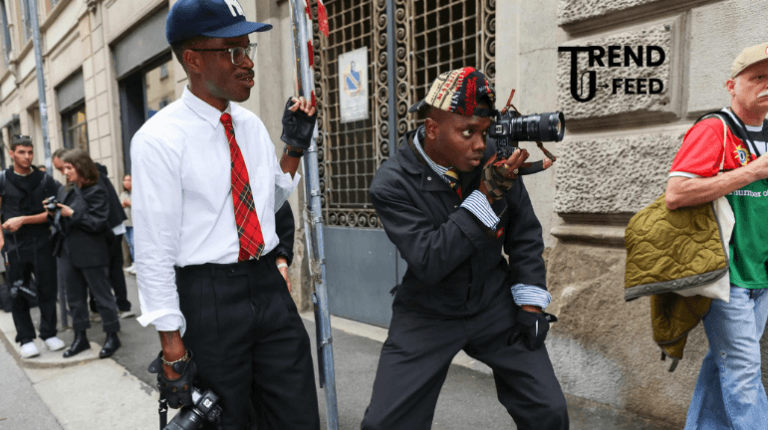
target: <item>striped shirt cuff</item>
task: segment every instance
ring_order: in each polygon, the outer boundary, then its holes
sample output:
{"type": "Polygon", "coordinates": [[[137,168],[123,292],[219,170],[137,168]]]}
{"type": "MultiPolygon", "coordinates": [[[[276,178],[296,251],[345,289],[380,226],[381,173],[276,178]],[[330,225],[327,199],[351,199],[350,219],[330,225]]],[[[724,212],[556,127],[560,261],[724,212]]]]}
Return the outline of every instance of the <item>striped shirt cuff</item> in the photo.
{"type": "Polygon", "coordinates": [[[511,289],[514,301],[518,306],[529,305],[541,307],[542,310],[546,308],[550,303],[552,299],[551,295],[544,289],[534,286],[522,284],[515,284],[511,289]]]}
{"type": "Polygon", "coordinates": [[[478,190],[474,190],[461,204],[461,207],[465,208],[478,218],[487,228],[495,230],[498,223],[499,223],[500,219],[493,210],[486,196],[478,190]]]}

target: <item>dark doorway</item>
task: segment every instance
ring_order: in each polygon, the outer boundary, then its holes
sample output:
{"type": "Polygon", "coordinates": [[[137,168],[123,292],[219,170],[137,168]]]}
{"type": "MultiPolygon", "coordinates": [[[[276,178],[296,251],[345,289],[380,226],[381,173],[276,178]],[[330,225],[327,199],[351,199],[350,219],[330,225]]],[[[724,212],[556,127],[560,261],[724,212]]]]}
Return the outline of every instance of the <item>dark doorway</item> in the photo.
{"type": "Polygon", "coordinates": [[[133,136],[143,124],[145,120],[145,107],[143,78],[142,73],[137,72],[120,81],[120,97],[123,149],[125,174],[130,174],[131,170],[130,147],[131,140],[133,136]]]}

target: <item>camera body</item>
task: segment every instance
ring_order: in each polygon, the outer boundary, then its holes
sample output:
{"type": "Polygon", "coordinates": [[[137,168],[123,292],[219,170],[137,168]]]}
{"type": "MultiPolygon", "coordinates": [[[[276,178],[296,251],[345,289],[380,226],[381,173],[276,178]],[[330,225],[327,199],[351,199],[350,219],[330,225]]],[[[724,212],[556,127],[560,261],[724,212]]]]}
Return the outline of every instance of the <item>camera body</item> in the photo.
{"type": "MultiPolygon", "coordinates": [[[[563,140],[565,129],[565,119],[562,111],[538,114],[522,115],[513,108],[504,112],[499,112],[488,130],[488,136],[496,141],[497,151],[497,159],[501,160],[510,157],[519,145],[519,141],[534,141],[538,142],[559,141],[563,140]]],[[[535,173],[543,169],[535,167],[520,169],[520,174],[528,174],[535,173]]]]}
{"type": "Polygon", "coordinates": [[[57,204],[60,203],[57,199],[56,196],[52,196],[45,200],[47,201],[46,202],[45,207],[47,211],[55,211],[60,208],[58,208],[57,204]]]}
{"type": "Polygon", "coordinates": [[[219,397],[210,389],[203,392],[192,386],[192,395],[193,405],[183,407],[179,412],[166,426],[163,430],[198,430],[202,428],[205,421],[212,422],[216,422],[220,416],[223,409],[218,405],[219,397]]]}

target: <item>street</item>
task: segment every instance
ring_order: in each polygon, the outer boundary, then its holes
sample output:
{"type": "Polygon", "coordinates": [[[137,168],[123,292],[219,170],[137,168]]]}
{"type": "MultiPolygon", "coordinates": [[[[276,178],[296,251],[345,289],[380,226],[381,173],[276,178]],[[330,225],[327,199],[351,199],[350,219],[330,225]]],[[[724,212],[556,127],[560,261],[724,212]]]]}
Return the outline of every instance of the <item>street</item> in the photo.
{"type": "MultiPolygon", "coordinates": [[[[93,358],[74,364],[61,358],[61,352],[49,352],[39,345],[42,356],[30,359],[15,361],[7,349],[9,332],[13,327],[10,316],[0,311],[0,319],[5,343],[0,345],[0,378],[4,400],[0,404],[0,429],[88,430],[93,429],[151,429],[157,426],[155,375],[147,372],[147,366],[160,350],[159,340],[154,327],[143,328],[134,318],[122,319],[120,337],[122,346],[112,359],[101,360],[94,358],[105,337],[98,322],[87,332],[93,348],[80,355],[93,358]]],[[[334,317],[333,340],[340,430],[358,429],[369,400],[379,354],[386,330],[334,317]]],[[[471,429],[515,429],[512,420],[497,400],[492,376],[485,367],[465,356],[454,361],[442,390],[434,416],[433,429],[448,430],[471,429]]],[[[623,416],[607,407],[567,396],[572,429],[637,430],[659,430],[667,428],[652,425],[637,417],[623,416]]],[[[138,301],[135,277],[128,275],[127,280],[130,300],[138,312],[138,301]]],[[[303,314],[304,322],[316,351],[313,337],[315,330],[311,314],[303,314]]],[[[324,391],[318,388],[322,428],[326,429],[324,391]]],[[[68,345],[72,340],[73,333],[69,330],[58,334],[68,345]]]]}

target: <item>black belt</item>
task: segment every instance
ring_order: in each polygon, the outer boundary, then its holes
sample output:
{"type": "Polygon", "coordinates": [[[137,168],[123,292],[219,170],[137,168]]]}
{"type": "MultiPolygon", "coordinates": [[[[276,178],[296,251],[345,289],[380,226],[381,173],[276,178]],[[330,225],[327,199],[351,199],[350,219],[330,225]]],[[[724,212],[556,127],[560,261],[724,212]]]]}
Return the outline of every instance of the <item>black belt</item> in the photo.
{"type": "Polygon", "coordinates": [[[182,275],[196,277],[213,277],[225,275],[230,277],[235,276],[242,276],[252,272],[266,268],[268,261],[274,261],[274,257],[271,253],[261,257],[259,260],[255,259],[229,264],[208,263],[197,265],[192,265],[181,267],[175,267],[177,276],[182,275]]]}

